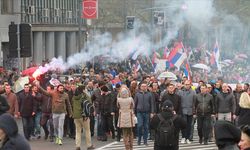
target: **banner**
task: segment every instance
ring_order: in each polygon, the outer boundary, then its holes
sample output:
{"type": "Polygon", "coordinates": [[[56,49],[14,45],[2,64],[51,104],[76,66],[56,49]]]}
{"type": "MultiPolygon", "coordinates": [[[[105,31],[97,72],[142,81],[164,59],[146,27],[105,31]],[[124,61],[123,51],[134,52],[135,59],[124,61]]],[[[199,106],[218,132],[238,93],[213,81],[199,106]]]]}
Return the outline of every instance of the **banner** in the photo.
{"type": "Polygon", "coordinates": [[[83,0],[82,5],[82,18],[89,19],[97,19],[98,17],[98,0],[83,0]]]}

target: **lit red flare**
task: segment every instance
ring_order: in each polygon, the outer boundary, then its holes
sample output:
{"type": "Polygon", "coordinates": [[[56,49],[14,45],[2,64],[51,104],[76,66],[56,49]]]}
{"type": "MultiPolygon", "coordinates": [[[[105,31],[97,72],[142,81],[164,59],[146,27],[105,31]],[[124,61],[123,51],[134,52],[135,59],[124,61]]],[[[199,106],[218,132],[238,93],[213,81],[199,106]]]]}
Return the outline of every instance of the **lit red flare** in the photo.
{"type": "Polygon", "coordinates": [[[42,74],[42,73],[40,69],[38,69],[32,74],[33,78],[38,79],[36,78],[42,74]]]}

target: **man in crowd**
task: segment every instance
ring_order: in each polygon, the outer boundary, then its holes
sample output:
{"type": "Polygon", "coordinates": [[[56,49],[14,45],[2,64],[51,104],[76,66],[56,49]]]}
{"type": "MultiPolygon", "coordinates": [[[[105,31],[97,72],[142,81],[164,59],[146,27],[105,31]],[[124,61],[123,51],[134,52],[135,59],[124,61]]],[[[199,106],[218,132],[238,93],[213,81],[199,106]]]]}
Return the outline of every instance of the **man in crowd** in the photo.
{"type": "Polygon", "coordinates": [[[218,93],[215,100],[215,104],[216,112],[218,119],[219,120],[223,120],[232,121],[232,116],[235,119],[236,116],[234,115],[236,106],[235,101],[234,95],[233,94],[229,92],[228,85],[229,84],[223,83],[222,88],[222,92],[218,93]]]}
{"type": "Polygon", "coordinates": [[[16,118],[18,117],[18,113],[19,109],[18,111],[19,105],[18,107],[18,102],[16,94],[11,91],[11,87],[8,83],[6,86],[5,84],[5,94],[4,92],[3,97],[5,97],[6,98],[10,108],[9,107],[8,113],[9,113],[16,118]]]}
{"type": "Polygon", "coordinates": [[[25,84],[24,87],[24,91],[23,91],[18,95],[19,107],[19,113],[22,118],[23,127],[24,135],[27,140],[31,140],[30,139],[32,133],[33,125],[33,117],[35,114],[35,105],[34,103],[32,93],[31,95],[29,84],[25,84]]]}
{"type": "Polygon", "coordinates": [[[206,84],[204,84],[200,86],[200,93],[198,94],[197,95],[195,99],[195,109],[194,113],[197,117],[198,128],[199,142],[201,145],[203,141],[205,146],[208,144],[210,127],[211,127],[211,115],[214,115],[214,100],[212,95],[207,92],[207,88],[206,84]]]}
{"type": "Polygon", "coordinates": [[[72,116],[72,108],[69,99],[68,94],[64,92],[64,86],[61,84],[59,84],[56,89],[57,90],[50,91],[48,92],[46,91],[40,87],[40,90],[45,94],[52,97],[52,114],[54,129],[54,134],[56,138],[56,144],[62,145],[63,131],[64,122],[66,113],[68,113],[71,118],[72,116]]]}
{"type": "Polygon", "coordinates": [[[82,129],[84,129],[87,148],[87,150],[95,149],[91,142],[90,124],[90,121],[89,116],[85,115],[87,114],[82,114],[84,108],[82,108],[82,104],[84,101],[85,100],[91,101],[90,97],[84,92],[84,88],[83,86],[79,86],[74,93],[73,97],[72,98],[73,112],[73,116],[76,129],[75,131],[76,135],[75,141],[76,143],[76,150],[80,150],[81,142],[81,134],[82,129]]]}
{"type": "MultiPolygon", "coordinates": [[[[54,140],[54,129],[52,117],[52,97],[44,94],[42,95],[41,106],[42,115],[41,120],[41,125],[44,130],[45,135],[44,139],[47,140],[49,135],[49,137],[51,142],[55,141],[54,140]],[[49,130],[48,128],[49,125],[49,130]]],[[[54,90],[54,87],[52,85],[48,85],[46,89],[47,92],[50,92],[54,90]]]]}
{"type": "Polygon", "coordinates": [[[162,105],[164,102],[164,101],[169,100],[173,103],[174,111],[174,113],[180,115],[182,114],[181,101],[181,97],[175,93],[175,86],[171,83],[169,84],[168,85],[166,91],[166,92],[163,96],[161,102],[162,105]]]}
{"type": "Polygon", "coordinates": [[[142,130],[143,128],[143,135],[144,145],[148,145],[147,141],[148,137],[149,127],[149,120],[151,116],[152,118],[155,108],[155,104],[154,99],[151,93],[147,91],[147,84],[146,82],[142,82],[140,86],[140,91],[136,93],[134,98],[135,104],[135,112],[137,116],[138,122],[137,126],[138,134],[138,139],[137,144],[139,145],[141,144],[142,130]]]}
{"type": "Polygon", "coordinates": [[[190,80],[186,80],[184,83],[184,87],[179,93],[181,97],[182,113],[182,115],[184,119],[187,123],[187,127],[183,130],[182,131],[182,138],[181,143],[184,144],[184,143],[191,144],[190,140],[192,124],[194,108],[194,104],[196,93],[191,88],[191,82],[190,80]]]}
{"type": "Polygon", "coordinates": [[[31,90],[32,90],[31,92],[33,97],[33,101],[35,106],[35,114],[33,118],[34,122],[33,134],[32,132],[32,134],[36,136],[39,140],[41,136],[41,125],[40,125],[42,113],[41,107],[43,106],[41,104],[42,96],[43,95],[38,92],[38,89],[36,85],[32,85],[31,90]]]}

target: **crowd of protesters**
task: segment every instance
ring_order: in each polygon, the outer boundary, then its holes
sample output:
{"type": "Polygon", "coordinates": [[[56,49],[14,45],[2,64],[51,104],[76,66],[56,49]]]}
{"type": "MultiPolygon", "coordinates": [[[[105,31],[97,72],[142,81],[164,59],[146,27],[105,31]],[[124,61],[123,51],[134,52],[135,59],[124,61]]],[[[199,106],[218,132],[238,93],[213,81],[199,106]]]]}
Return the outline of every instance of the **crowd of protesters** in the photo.
{"type": "MultiPolygon", "coordinates": [[[[243,138],[249,138],[249,127],[250,101],[249,97],[250,91],[249,84],[237,84],[236,89],[232,89],[227,83],[220,79],[207,83],[201,80],[196,88],[186,76],[179,77],[178,81],[173,81],[166,79],[158,79],[156,75],[145,74],[135,71],[129,73],[126,71],[118,71],[113,68],[97,71],[92,68],[85,68],[79,76],[72,74],[66,76],[62,79],[59,74],[49,72],[40,76],[39,81],[32,82],[29,84],[25,84],[21,92],[15,93],[10,89],[15,81],[15,73],[8,79],[2,78],[1,92],[2,97],[6,98],[8,105],[2,107],[3,102],[1,102],[1,114],[6,111],[14,117],[22,119],[24,135],[27,140],[31,140],[34,138],[41,139],[41,127],[44,131],[44,139],[55,143],[59,145],[63,145],[63,137],[68,136],[75,139],[76,149],[80,150],[81,144],[81,131],[84,130],[87,149],[95,149],[91,139],[96,134],[98,141],[107,141],[108,137],[120,141],[123,136],[125,147],[128,150],[133,149],[133,138],[137,138],[137,145],[148,145],[148,139],[154,139],[156,132],[153,130],[159,120],[155,119],[156,114],[164,112],[166,107],[171,107],[171,113],[164,113],[166,118],[173,115],[179,116],[177,123],[181,132],[181,144],[189,144],[193,142],[194,125],[197,121],[198,128],[199,143],[207,145],[211,140],[217,140],[213,133],[213,125],[218,120],[226,120],[238,127],[242,127],[242,134],[243,138]],[[84,100],[88,100],[94,106],[94,110],[91,114],[82,113],[82,104],[84,100]],[[52,78],[60,80],[60,84],[54,85],[49,82],[52,78]]],[[[178,141],[173,148],[178,150],[178,141]]],[[[244,145],[244,139],[242,139],[239,146],[244,145]]],[[[221,147],[231,143],[226,141],[221,147]]],[[[157,140],[154,146],[157,147],[157,140]]]]}

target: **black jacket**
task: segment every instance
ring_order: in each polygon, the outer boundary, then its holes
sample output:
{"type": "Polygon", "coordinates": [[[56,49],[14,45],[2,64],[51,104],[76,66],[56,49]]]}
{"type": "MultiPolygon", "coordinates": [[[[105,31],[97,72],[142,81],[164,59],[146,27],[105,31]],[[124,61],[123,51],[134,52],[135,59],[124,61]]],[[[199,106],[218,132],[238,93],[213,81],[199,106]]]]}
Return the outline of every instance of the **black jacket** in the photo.
{"type": "MultiPolygon", "coordinates": [[[[175,129],[176,129],[175,133],[176,135],[175,134],[176,140],[175,139],[176,143],[174,146],[170,148],[171,147],[163,147],[157,146],[157,143],[154,143],[154,149],[157,150],[178,150],[179,148],[179,134],[180,130],[185,128],[186,127],[186,123],[184,119],[181,117],[177,115],[178,116],[174,117],[173,113],[169,111],[167,111],[159,113],[162,115],[165,120],[173,119],[174,118],[173,122],[174,124],[175,129]]],[[[156,115],[151,119],[150,124],[151,129],[156,130],[159,125],[160,121],[159,117],[156,115]]],[[[156,140],[155,142],[157,142],[156,140]]]]}
{"type": "Polygon", "coordinates": [[[51,96],[43,95],[42,96],[42,100],[41,105],[42,113],[48,113],[48,114],[52,113],[52,97],[51,96]]]}
{"type": "Polygon", "coordinates": [[[109,93],[105,95],[101,95],[98,105],[97,109],[96,110],[97,114],[110,115],[112,111],[113,112],[115,111],[114,108],[114,99],[113,94],[109,92],[109,93]]]}
{"type": "Polygon", "coordinates": [[[238,125],[239,127],[243,125],[250,125],[250,118],[249,120],[250,112],[250,108],[245,108],[239,107],[236,111],[235,115],[239,116],[238,117],[238,125]]]}
{"type": "Polygon", "coordinates": [[[199,116],[201,115],[205,116],[203,115],[208,115],[215,114],[214,107],[214,100],[212,95],[207,93],[208,94],[204,94],[200,93],[195,97],[195,114],[199,116]]]}
{"type": "Polygon", "coordinates": [[[30,117],[32,116],[32,112],[35,112],[36,106],[35,108],[35,104],[33,98],[33,97],[29,91],[29,93],[25,93],[23,90],[22,92],[18,94],[19,110],[20,113],[22,117],[30,117]]]}
{"type": "Polygon", "coordinates": [[[174,93],[175,94],[165,93],[162,98],[161,105],[163,104],[165,100],[170,100],[173,104],[175,112],[179,115],[183,114],[182,113],[181,101],[181,97],[178,95],[174,93]]]}
{"type": "Polygon", "coordinates": [[[6,98],[0,95],[0,115],[1,115],[9,110],[10,106],[9,106],[7,101],[6,98]]]}
{"type": "Polygon", "coordinates": [[[18,127],[16,122],[13,117],[9,114],[6,113],[0,116],[0,127],[7,135],[3,144],[2,148],[0,148],[0,150],[29,150],[31,149],[28,142],[27,142],[25,138],[18,133],[18,127]]]}

